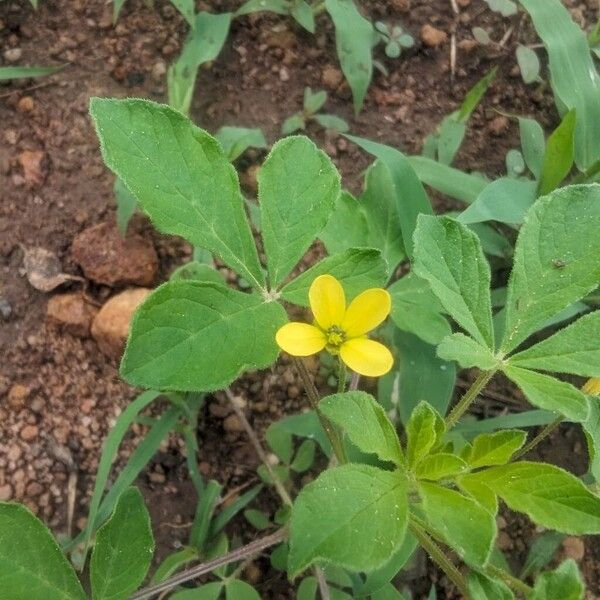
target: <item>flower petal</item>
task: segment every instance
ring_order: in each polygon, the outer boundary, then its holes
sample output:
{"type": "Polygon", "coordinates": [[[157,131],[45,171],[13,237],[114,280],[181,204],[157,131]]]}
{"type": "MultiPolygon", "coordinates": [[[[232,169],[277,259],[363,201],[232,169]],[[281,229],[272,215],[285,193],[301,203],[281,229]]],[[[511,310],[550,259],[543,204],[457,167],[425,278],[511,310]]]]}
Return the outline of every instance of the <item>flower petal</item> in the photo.
{"type": "Polygon", "coordinates": [[[599,396],[600,394],[600,378],[589,378],[581,388],[582,392],[588,395],[599,396]]]}
{"type": "Polygon", "coordinates": [[[383,375],[392,369],[393,362],[393,357],[389,349],[381,343],[369,339],[365,337],[361,337],[348,340],[340,347],[340,356],[349,368],[361,375],[375,377],[383,375]]]}
{"type": "Polygon", "coordinates": [[[281,327],[276,334],[276,340],[278,345],[285,351],[294,356],[306,356],[317,353],[325,347],[326,343],[326,338],[323,332],[315,326],[309,324],[296,322],[291,322],[281,327]]]}
{"type": "Polygon", "coordinates": [[[324,331],[335,325],[340,326],[344,317],[345,311],[345,296],[343,288],[337,279],[330,275],[321,275],[314,280],[309,290],[309,298],[311,309],[317,323],[324,331]]]}
{"type": "Polygon", "coordinates": [[[345,314],[342,324],[342,328],[346,333],[349,338],[357,337],[363,335],[376,327],[386,319],[390,312],[391,308],[391,298],[389,293],[385,289],[379,288],[373,288],[365,291],[358,295],[350,304],[345,314]]]}

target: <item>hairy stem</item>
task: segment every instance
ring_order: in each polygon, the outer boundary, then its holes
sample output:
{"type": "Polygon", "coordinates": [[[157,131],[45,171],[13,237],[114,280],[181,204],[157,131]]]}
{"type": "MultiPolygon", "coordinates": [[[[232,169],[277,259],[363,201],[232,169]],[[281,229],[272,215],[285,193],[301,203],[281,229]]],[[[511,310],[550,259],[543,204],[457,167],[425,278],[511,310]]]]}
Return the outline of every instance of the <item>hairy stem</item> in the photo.
{"type": "Polygon", "coordinates": [[[527,584],[502,569],[490,564],[485,569],[486,573],[491,576],[502,580],[510,587],[514,590],[524,595],[526,598],[533,593],[534,590],[527,584]]]}
{"type": "Polygon", "coordinates": [[[448,430],[455,426],[460,419],[494,375],[496,371],[492,370],[493,371],[482,371],[478,376],[471,386],[452,410],[445,420],[446,426],[448,430]]]}
{"type": "Polygon", "coordinates": [[[273,482],[275,488],[282,501],[288,506],[292,506],[292,500],[287,491],[283,483],[269,462],[267,455],[258,437],[246,417],[243,411],[238,405],[234,396],[230,389],[226,387],[225,392],[230,404],[245,430],[255,451],[267,470],[273,482]]]}
{"type": "Polygon", "coordinates": [[[317,415],[324,430],[332,446],[335,456],[340,464],[346,463],[347,459],[344,447],[339,432],[331,422],[323,415],[318,406],[319,400],[318,392],[303,361],[295,357],[293,357],[294,363],[302,380],[311,406],[317,415]]]}
{"type": "Polygon", "coordinates": [[[409,524],[410,529],[421,545],[426,551],[431,558],[443,571],[447,576],[456,586],[461,594],[466,598],[470,597],[466,581],[463,576],[450,559],[437,544],[419,524],[411,517],[409,524]]]}
{"type": "Polygon", "coordinates": [[[287,538],[287,530],[283,528],[270,535],[250,543],[227,554],[209,561],[185,570],[162,582],[141,590],[130,596],[129,600],[145,600],[152,597],[176,586],[211,572],[215,569],[247,558],[256,555],[264,550],[282,542],[287,538]]]}
{"type": "Polygon", "coordinates": [[[548,424],[529,442],[511,458],[513,460],[517,460],[528,453],[547,437],[563,422],[564,418],[561,414],[552,421],[552,422],[548,424]]]}
{"type": "Polygon", "coordinates": [[[338,355],[338,385],[337,389],[338,393],[342,393],[345,391],[346,377],[346,365],[338,355]]]}

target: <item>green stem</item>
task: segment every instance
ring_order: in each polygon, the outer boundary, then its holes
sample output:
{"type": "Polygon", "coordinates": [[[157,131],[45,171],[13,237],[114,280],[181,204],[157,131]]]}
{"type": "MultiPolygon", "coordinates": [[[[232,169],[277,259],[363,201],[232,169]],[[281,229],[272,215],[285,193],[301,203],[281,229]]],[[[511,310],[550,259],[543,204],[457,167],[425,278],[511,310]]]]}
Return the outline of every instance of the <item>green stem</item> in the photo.
{"type": "Polygon", "coordinates": [[[204,480],[198,468],[198,454],[199,450],[196,437],[195,429],[192,429],[189,424],[185,424],[183,430],[183,435],[186,448],[186,462],[190,476],[199,497],[203,494],[205,487],[204,480]]]}
{"type": "Polygon", "coordinates": [[[526,598],[533,593],[534,589],[519,579],[513,576],[509,573],[491,564],[485,568],[486,573],[491,576],[502,580],[514,590],[523,594],[526,598]]]}
{"type": "Polygon", "coordinates": [[[338,355],[338,387],[337,389],[338,393],[342,393],[345,391],[346,377],[346,365],[338,355]]]}
{"type": "Polygon", "coordinates": [[[418,523],[411,517],[409,524],[410,529],[421,545],[426,551],[434,562],[442,569],[447,576],[456,586],[461,594],[466,598],[470,597],[466,581],[463,576],[453,563],[436,543],[418,523]]]}
{"type": "Polygon", "coordinates": [[[575,184],[585,183],[600,173],[600,159],[591,165],[586,171],[580,173],[573,177],[570,183],[575,184]]]}
{"type": "Polygon", "coordinates": [[[563,422],[564,418],[561,414],[552,421],[552,422],[548,424],[528,443],[512,457],[512,460],[517,460],[528,453],[547,437],[563,422]]]}
{"type": "Polygon", "coordinates": [[[348,461],[339,431],[335,427],[322,413],[319,408],[319,397],[318,392],[303,361],[297,357],[293,357],[294,363],[299,374],[303,382],[308,399],[313,409],[317,415],[324,430],[331,444],[333,450],[337,459],[340,464],[344,464],[348,461]]]}
{"type": "Polygon", "coordinates": [[[495,369],[490,371],[482,371],[478,376],[471,386],[452,410],[445,420],[447,430],[448,430],[455,426],[460,419],[494,375],[496,373],[495,369]]]}

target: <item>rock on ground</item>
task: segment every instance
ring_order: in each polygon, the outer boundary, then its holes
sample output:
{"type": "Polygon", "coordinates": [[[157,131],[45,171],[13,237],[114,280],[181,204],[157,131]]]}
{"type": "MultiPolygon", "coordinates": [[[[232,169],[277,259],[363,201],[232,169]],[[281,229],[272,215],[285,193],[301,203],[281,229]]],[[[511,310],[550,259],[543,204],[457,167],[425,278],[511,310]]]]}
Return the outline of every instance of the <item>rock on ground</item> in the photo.
{"type": "Polygon", "coordinates": [[[129,330],[131,320],[136,309],[150,293],[151,289],[141,288],[126,290],[109,299],[102,307],[94,319],[91,328],[91,332],[100,349],[106,356],[119,360],[122,354],[129,330]]]}
{"type": "Polygon", "coordinates": [[[90,328],[92,320],[98,312],[96,308],[86,301],[82,294],[76,293],[68,293],[53,296],[49,301],[47,307],[47,318],[49,322],[74,335],[81,337],[87,337],[90,332],[90,328]]]}
{"type": "Polygon", "coordinates": [[[137,234],[129,234],[125,239],[121,236],[115,224],[108,222],[104,222],[86,229],[76,236],[71,247],[71,253],[74,259],[81,267],[87,277],[97,283],[115,287],[130,285],[148,286],[153,284],[156,278],[158,269],[158,258],[152,242],[137,234]]]}

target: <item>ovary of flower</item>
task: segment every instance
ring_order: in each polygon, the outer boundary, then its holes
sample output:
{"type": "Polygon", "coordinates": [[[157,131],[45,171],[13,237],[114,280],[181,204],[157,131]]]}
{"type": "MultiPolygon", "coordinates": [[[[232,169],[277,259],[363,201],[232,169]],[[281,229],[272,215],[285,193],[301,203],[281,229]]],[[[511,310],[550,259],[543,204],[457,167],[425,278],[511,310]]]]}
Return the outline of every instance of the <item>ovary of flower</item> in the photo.
{"type": "Polygon", "coordinates": [[[299,322],[290,322],[280,328],[276,335],[276,341],[283,350],[294,356],[308,356],[325,349],[333,355],[339,355],[345,364],[354,371],[364,376],[381,376],[388,372],[393,364],[393,357],[387,346],[366,337],[366,333],[374,329],[385,320],[391,310],[391,298],[386,290],[379,288],[368,289],[357,296],[347,308],[344,291],[338,280],[330,275],[321,275],[314,280],[309,291],[309,302],[315,321],[313,325],[299,322]]]}
{"type": "Polygon", "coordinates": [[[582,392],[588,395],[595,396],[600,396],[600,378],[589,378],[586,382],[581,388],[582,392]]]}

